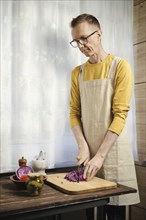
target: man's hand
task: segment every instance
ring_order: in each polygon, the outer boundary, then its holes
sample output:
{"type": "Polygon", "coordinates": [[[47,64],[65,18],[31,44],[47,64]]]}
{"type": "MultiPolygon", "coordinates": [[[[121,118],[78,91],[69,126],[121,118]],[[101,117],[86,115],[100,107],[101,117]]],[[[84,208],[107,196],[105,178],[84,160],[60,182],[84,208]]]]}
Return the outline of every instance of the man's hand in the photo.
{"type": "Polygon", "coordinates": [[[87,163],[84,171],[84,178],[88,181],[92,179],[100,169],[101,168],[106,157],[111,148],[116,140],[117,140],[118,136],[117,134],[111,131],[108,131],[105,136],[103,141],[98,151],[94,157],[87,163]]]}
{"type": "Polygon", "coordinates": [[[90,159],[90,154],[89,149],[87,143],[83,143],[85,144],[81,146],[82,145],[78,146],[79,150],[77,158],[78,164],[79,165],[84,164],[85,166],[90,159]]]}
{"type": "Polygon", "coordinates": [[[95,176],[102,166],[104,161],[104,158],[100,155],[98,154],[96,155],[86,164],[83,177],[88,181],[89,181],[95,176]]]}

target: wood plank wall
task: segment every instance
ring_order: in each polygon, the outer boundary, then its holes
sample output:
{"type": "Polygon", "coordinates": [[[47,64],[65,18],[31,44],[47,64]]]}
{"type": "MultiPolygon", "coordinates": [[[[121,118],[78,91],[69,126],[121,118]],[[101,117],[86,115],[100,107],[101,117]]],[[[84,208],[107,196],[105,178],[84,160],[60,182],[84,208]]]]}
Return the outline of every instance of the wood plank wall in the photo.
{"type": "Polygon", "coordinates": [[[134,23],[133,27],[134,27],[133,33],[134,51],[134,66],[135,82],[135,86],[136,106],[136,115],[137,129],[138,149],[139,161],[144,161],[146,158],[146,0],[145,1],[135,0],[134,3],[135,3],[134,8],[134,23]]]}
{"type": "Polygon", "coordinates": [[[137,138],[137,142],[139,161],[136,166],[136,170],[138,183],[141,202],[139,204],[132,206],[131,213],[131,220],[142,220],[146,219],[146,166],[144,162],[145,160],[146,162],[146,0],[134,0],[134,9],[133,13],[135,14],[133,16],[134,20],[133,27],[133,31],[134,63],[135,85],[136,110],[136,120],[137,138]]]}

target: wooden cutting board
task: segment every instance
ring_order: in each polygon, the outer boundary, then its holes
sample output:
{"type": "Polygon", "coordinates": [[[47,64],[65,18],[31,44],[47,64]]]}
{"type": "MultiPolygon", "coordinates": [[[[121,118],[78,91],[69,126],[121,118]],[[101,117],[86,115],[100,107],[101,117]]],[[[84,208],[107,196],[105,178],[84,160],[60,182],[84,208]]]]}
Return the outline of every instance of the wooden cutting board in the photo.
{"type": "Polygon", "coordinates": [[[94,177],[91,181],[75,182],[71,182],[65,179],[64,178],[66,174],[67,173],[58,173],[56,174],[51,174],[47,175],[46,182],[50,185],[54,187],[59,190],[68,194],[78,194],[92,192],[100,190],[115,188],[117,187],[117,184],[114,182],[108,181],[100,178],[94,177]]]}

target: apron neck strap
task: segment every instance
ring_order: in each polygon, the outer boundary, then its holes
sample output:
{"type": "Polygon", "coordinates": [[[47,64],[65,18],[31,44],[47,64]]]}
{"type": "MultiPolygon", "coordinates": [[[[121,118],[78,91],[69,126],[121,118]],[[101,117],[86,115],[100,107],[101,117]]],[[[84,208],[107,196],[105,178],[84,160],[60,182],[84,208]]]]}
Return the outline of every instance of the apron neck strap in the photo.
{"type": "Polygon", "coordinates": [[[108,77],[106,78],[114,79],[117,67],[121,59],[120,57],[115,57],[112,62],[110,67],[108,77]]]}

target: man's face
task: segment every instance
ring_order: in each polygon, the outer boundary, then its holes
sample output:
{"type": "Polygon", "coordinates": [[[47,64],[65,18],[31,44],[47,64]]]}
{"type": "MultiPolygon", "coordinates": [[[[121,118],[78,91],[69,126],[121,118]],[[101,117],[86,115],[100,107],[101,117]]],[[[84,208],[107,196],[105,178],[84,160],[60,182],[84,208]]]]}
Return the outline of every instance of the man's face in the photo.
{"type": "Polygon", "coordinates": [[[87,37],[94,32],[95,32],[94,34],[88,38],[87,39],[87,43],[83,45],[79,43],[78,42],[78,46],[81,52],[88,57],[90,57],[94,55],[94,54],[98,54],[100,43],[101,45],[101,31],[94,25],[89,24],[86,22],[85,22],[78,24],[76,27],[72,28],[72,35],[73,39],[78,40],[83,39],[87,37]],[[94,31],[98,31],[96,32],[94,31]]]}

